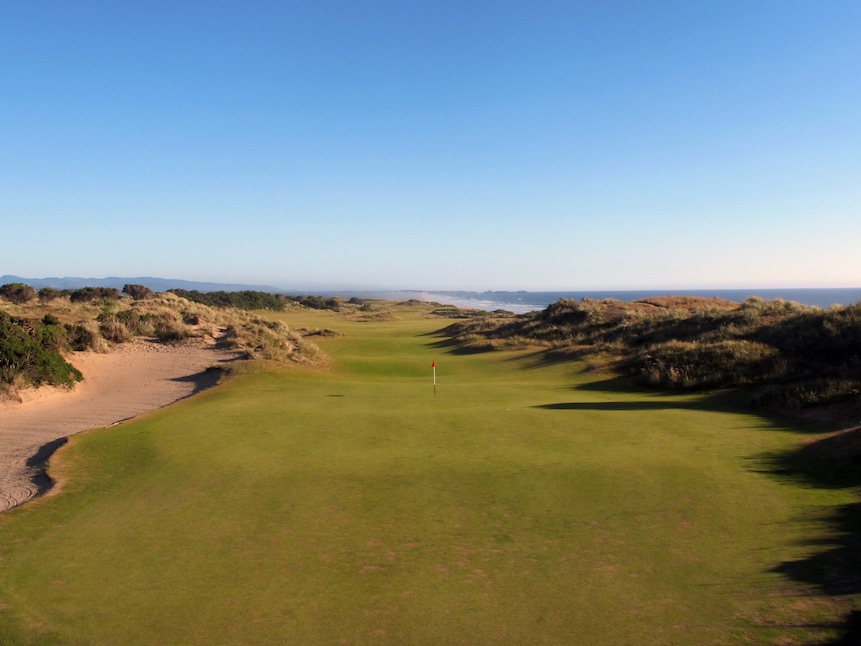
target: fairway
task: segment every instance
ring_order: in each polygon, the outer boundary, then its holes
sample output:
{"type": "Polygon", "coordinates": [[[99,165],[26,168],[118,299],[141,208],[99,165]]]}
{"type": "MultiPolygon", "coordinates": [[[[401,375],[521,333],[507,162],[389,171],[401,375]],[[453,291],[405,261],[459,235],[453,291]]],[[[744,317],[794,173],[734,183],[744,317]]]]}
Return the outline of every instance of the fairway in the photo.
{"type": "Polygon", "coordinates": [[[636,391],[577,362],[549,362],[533,350],[475,354],[453,354],[434,333],[451,321],[428,317],[429,306],[400,307],[376,321],[357,322],[327,311],[273,314],[293,327],[329,328],[339,335],[313,338],[332,358],[326,371],[268,365],[245,369],[220,386],[133,422],[75,437],[51,466],[63,481],[61,492],[0,516],[0,644],[800,644],[835,636],[829,626],[847,607],[786,579],[773,569],[815,551],[808,538],[821,539],[824,529],[814,521],[832,507],[854,502],[852,492],[802,487],[768,473],[761,456],[795,447],[803,438],[798,428],[724,406],[713,396],[636,391]],[[438,388],[432,386],[431,361],[436,361],[438,388]]]}

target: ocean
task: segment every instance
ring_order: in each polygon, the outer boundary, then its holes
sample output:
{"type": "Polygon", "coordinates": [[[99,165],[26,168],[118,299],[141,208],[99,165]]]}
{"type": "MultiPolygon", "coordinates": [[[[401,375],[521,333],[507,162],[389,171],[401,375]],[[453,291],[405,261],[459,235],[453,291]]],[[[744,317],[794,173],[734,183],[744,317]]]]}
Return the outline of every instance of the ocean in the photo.
{"type": "Polygon", "coordinates": [[[564,298],[578,301],[585,298],[598,300],[611,299],[630,301],[657,296],[697,296],[709,298],[718,298],[739,302],[751,297],[758,297],[767,300],[779,299],[822,308],[827,308],[833,305],[851,305],[861,301],[861,288],[771,288],[767,289],[714,289],[692,290],[628,290],[535,292],[519,291],[489,291],[481,292],[459,291],[430,291],[410,290],[370,293],[358,293],[348,295],[384,298],[394,300],[415,299],[453,305],[458,307],[492,311],[501,309],[517,313],[523,313],[544,309],[550,304],[564,298]]]}

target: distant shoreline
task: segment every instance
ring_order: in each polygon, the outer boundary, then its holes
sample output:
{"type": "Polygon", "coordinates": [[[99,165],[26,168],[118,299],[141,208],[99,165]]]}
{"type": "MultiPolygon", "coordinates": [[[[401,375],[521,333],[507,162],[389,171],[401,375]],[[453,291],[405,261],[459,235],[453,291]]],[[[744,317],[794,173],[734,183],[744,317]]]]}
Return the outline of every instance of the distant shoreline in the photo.
{"type": "Polygon", "coordinates": [[[742,302],[751,296],[768,300],[781,299],[815,307],[827,308],[833,305],[844,306],[861,302],[861,288],[766,288],[755,289],[605,290],[555,291],[539,292],[517,291],[444,291],[399,290],[368,292],[355,291],[339,292],[341,296],[377,297],[392,300],[416,299],[454,305],[458,307],[490,311],[501,309],[519,313],[541,310],[563,298],[580,301],[585,298],[596,300],[613,299],[623,301],[633,301],[654,296],[696,296],[742,302]]]}
{"type": "Polygon", "coordinates": [[[519,313],[541,310],[562,298],[580,301],[585,298],[596,300],[613,299],[623,301],[632,301],[655,296],[697,296],[742,302],[751,296],[768,300],[781,299],[806,305],[827,308],[833,305],[851,305],[861,301],[861,287],[847,288],[757,288],[701,289],[571,290],[539,291],[492,290],[480,291],[461,290],[377,289],[297,289],[260,285],[204,282],[148,277],[125,278],[121,277],[99,278],[24,278],[12,275],[0,276],[0,284],[21,282],[37,289],[48,286],[56,288],[89,287],[114,287],[120,290],[126,284],[141,284],[157,292],[180,288],[205,292],[252,290],[275,294],[296,295],[314,295],[402,300],[415,299],[443,303],[465,308],[490,311],[501,309],[519,313]]]}

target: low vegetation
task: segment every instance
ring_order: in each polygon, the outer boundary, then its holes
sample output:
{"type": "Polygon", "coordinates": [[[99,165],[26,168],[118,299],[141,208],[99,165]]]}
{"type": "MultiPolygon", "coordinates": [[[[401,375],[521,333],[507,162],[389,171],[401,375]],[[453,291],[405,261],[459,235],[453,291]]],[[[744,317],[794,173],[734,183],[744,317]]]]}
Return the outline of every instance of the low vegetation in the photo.
{"type": "Polygon", "coordinates": [[[38,386],[48,384],[71,386],[82,378],[82,374],[64,359],[62,352],[71,349],[74,331],[61,326],[56,318],[49,315],[35,321],[13,317],[0,310],[0,388],[7,392],[24,385],[38,386]]]}
{"type": "Polygon", "coordinates": [[[262,310],[283,311],[288,301],[283,295],[251,290],[247,290],[232,292],[221,291],[203,292],[196,290],[173,289],[168,291],[192,302],[216,308],[234,308],[244,310],[262,310]]]}
{"type": "Polygon", "coordinates": [[[742,303],[693,297],[647,299],[628,303],[612,300],[561,300],[538,312],[509,318],[485,317],[450,325],[444,332],[462,352],[540,346],[559,356],[589,357],[638,378],[644,384],[673,389],[751,387],[752,403],[792,412],[856,401],[861,390],[861,304],[823,309],[780,300],[748,299],[742,303]]]}
{"type": "MultiPolygon", "coordinates": [[[[138,337],[147,337],[162,343],[175,343],[207,337],[215,339],[224,346],[244,353],[247,358],[317,365],[325,364],[326,356],[300,332],[292,330],[283,323],[266,319],[245,309],[227,306],[211,307],[168,292],[157,294],[142,286],[126,285],[122,294],[114,288],[86,288],[60,291],[46,288],[37,292],[27,285],[0,285],[0,387],[4,396],[15,398],[18,390],[45,385],[72,386],[82,376],[73,366],[72,352],[88,350],[99,352],[109,351],[111,345],[128,342],[138,337]]],[[[241,295],[232,300],[249,304],[253,301],[241,295]]]]}
{"type": "Polygon", "coordinates": [[[37,295],[36,291],[31,286],[18,283],[11,283],[0,286],[0,297],[17,304],[25,303],[35,299],[37,295]]]}
{"type": "Polygon", "coordinates": [[[371,306],[372,301],[355,297],[348,300],[337,296],[275,294],[251,290],[228,292],[223,291],[201,292],[197,290],[173,289],[169,291],[190,301],[216,308],[233,308],[245,310],[267,310],[276,312],[301,310],[305,308],[338,312],[352,312],[371,306]]]}

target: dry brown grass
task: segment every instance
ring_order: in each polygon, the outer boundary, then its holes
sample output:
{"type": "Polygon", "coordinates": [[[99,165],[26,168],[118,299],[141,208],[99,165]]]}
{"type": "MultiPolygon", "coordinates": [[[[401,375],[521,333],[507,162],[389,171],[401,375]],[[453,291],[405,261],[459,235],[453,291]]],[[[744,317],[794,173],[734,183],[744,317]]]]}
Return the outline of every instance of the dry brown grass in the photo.
{"type": "Polygon", "coordinates": [[[757,389],[751,398],[752,403],[787,412],[796,412],[819,407],[831,407],[846,401],[857,401],[861,390],[861,304],[824,310],[778,299],[769,302],[754,297],[740,303],[719,299],[663,296],[628,302],[613,300],[560,300],[541,311],[509,319],[477,318],[451,325],[444,331],[462,351],[471,352],[539,345],[558,356],[564,351],[581,359],[587,356],[617,357],[615,367],[652,385],[675,388],[715,388],[751,386],[757,389]]]}
{"type": "Polygon", "coordinates": [[[300,363],[304,365],[326,365],[326,356],[317,346],[281,322],[271,322],[247,311],[230,308],[215,308],[190,301],[171,292],[163,292],[146,299],[136,301],[130,298],[72,303],[67,296],[41,302],[35,301],[19,305],[0,299],[0,308],[13,316],[28,319],[40,319],[47,314],[56,317],[60,324],[74,326],[86,332],[89,348],[98,352],[108,352],[112,345],[126,342],[137,337],[149,337],[163,343],[173,343],[205,338],[220,339],[229,347],[242,351],[250,359],[300,363]]]}

